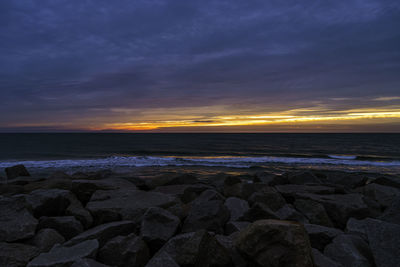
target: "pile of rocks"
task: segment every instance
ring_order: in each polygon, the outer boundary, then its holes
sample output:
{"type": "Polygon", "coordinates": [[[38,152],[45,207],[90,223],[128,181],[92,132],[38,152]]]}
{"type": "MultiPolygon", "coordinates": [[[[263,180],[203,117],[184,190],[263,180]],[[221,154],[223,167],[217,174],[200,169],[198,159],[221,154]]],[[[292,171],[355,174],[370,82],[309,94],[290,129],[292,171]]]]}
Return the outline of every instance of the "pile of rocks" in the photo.
{"type": "Polygon", "coordinates": [[[108,172],[90,173],[81,173],[70,176],[64,173],[56,173],[46,179],[32,178],[23,166],[7,168],[8,182],[0,185],[0,266],[145,266],[150,267],[167,266],[311,266],[397,266],[400,261],[400,179],[396,177],[370,177],[365,174],[326,172],[294,172],[281,175],[262,173],[252,176],[236,176],[221,174],[202,179],[186,174],[167,174],[147,179],[122,176],[108,172]]]}

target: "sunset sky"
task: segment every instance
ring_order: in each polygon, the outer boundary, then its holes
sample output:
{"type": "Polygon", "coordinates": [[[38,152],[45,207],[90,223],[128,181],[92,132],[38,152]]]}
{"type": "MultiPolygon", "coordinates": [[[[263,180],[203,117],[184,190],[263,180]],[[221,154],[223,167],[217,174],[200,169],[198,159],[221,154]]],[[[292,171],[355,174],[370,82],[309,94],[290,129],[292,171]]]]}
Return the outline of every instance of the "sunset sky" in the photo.
{"type": "Polygon", "coordinates": [[[79,0],[0,0],[0,132],[127,131],[152,132],[400,132],[400,0],[253,1],[233,0],[135,0],[79,0]]]}

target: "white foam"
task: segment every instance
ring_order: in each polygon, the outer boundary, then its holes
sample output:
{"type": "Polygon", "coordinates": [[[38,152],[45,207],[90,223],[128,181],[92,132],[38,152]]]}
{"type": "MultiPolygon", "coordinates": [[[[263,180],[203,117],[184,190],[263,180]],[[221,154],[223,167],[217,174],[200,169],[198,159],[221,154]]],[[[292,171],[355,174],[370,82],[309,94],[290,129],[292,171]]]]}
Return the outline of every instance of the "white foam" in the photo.
{"type": "Polygon", "coordinates": [[[391,167],[400,167],[400,161],[390,161],[392,162],[355,160],[350,158],[307,158],[285,157],[173,157],[141,156],[119,157],[111,157],[96,159],[79,159],[27,161],[4,161],[0,162],[0,168],[4,168],[18,164],[23,164],[28,168],[104,168],[127,167],[165,166],[216,166],[227,167],[246,168],[256,166],[264,166],[270,163],[287,164],[314,165],[339,165],[362,166],[391,167]]]}
{"type": "Polygon", "coordinates": [[[349,155],[328,155],[328,157],[335,159],[351,160],[353,160],[357,158],[357,156],[349,155]]]}

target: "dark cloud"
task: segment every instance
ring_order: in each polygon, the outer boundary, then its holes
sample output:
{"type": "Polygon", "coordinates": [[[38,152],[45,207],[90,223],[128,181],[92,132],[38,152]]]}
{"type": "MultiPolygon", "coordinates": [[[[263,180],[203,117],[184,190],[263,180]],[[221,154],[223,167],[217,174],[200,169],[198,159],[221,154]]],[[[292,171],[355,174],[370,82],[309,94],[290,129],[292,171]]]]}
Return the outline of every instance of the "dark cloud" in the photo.
{"type": "Polygon", "coordinates": [[[284,110],[322,103],[331,110],[345,108],[378,106],[383,104],[368,100],[382,96],[398,96],[400,64],[400,4],[396,0],[302,1],[286,1],[156,0],[120,1],[92,0],[73,1],[63,0],[22,1],[3,0],[0,4],[0,109],[0,125],[41,123],[60,120],[72,123],[86,117],[113,121],[113,109],[131,108],[142,110],[154,108],[197,107],[216,105],[229,105],[238,112],[284,110]],[[335,101],[330,98],[351,98],[351,101],[335,101]]]}

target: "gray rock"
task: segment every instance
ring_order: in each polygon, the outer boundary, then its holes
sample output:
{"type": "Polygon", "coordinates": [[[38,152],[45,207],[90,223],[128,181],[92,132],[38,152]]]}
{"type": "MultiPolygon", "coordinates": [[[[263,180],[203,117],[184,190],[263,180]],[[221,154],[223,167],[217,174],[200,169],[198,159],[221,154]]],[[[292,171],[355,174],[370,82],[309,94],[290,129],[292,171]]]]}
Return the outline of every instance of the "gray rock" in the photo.
{"type": "Polygon", "coordinates": [[[42,190],[57,189],[66,190],[70,190],[71,188],[72,180],[70,179],[47,179],[42,181],[31,183],[24,185],[24,191],[26,192],[30,192],[41,189],[42,190]]]}
{"type": "Polygon", "coordinates": [[[94,260],[89,258],[84,258],[86,259],[80,259],[74,262],[71,266],[72,267],[108,267],[108,265],[105,265],[94,260]]]}
{"type": "Polygon", "coordinates": [[[48,228],[44,228],[46,229],[41,229],[34,237],[31,242],[32,242],[32,244],[38,248],[39,248],[40,252],[47,252],[56,244],[61,244],[65,242],[65,238],[56,231],[56,230],[48,228]]]}
{"type": "Polygon", "coordinates": [[[241,198],[242,196],[242,189],[243,183],[241,178],[234,176],[228,176],[224,181],[223,194],[224,192],[225,197],[237,197],[241,198]]]}
{"type": "Polygon", "coordinates": [[[199,203],[213,200],[217,200],[224,201],[225,199],[225,197],[215,190],[213,189],[208,189],[204,191],[192,202],[195,203],[199,203]]]}
{"type": "Polygon", "coordinates": [[[39,223],[38,228],[39,229],[49,228],[54,229],[59,233],[67,240],[68,240],[77,235],[83,232],[83,227],[81,223],[72,216],[52,217],[48,217],[44,216],[39,219],[39,223]]]}
{"type": "Polygon", "coordinates": [[[393,187],[380,185],[380,184],[371,183],[365,186],[364,186],[362,192],[363,190],[364,195],[374,200],[380,204],[383,208],[385,208],[389,207],[396,197],[400,195],[400,190],[396,188],[393,187]]]}
{"type": "Polygon", "coordinates": [[[327,244],[331,243],[332,239],[341,234],[343,234],[343,231],[333,228],[318,225],[310,224],[305,224],[304,226],[309,236],[310,241],[312,247],[317,249],[321,251],[323,251],[323,250],[327,244]]]}
{"type": "Polygon", "coordinates": [[[197,232],[179,248],[179,252],[175,259],[178,264],[182,266],[205,266],[203,267],[212,266],[232,266],[232,262],[230,256],[229,251],[225,248],[212,236],[204,230],[201,230],[197,232]]]}
{"type": "Polygon", "coordinates": [[[229,210],[224,206],[222,201],[216,200],[210,200],[212,201],[200,202],[194,203],[183,225],[182,230],[183,233],[192,232],[203,229],[217,233],[223,233],[225,223],[229,220],[230,216],[229,210]]]}
{"type": "Polygon", "coordinates": [[[400,189],[400,182],[398,177],[390,176],[381,176],[374,180],[373,183],[374,183],[386,186],[394,187],[400,189]]]}
{"type": "Polygon", "coordinates": [[[215,236],[215,238],[219,244],[223,246],[229,253],[230,257],[232,261],[232,266],[239,267],[247,267],[248,265],[246,261],[241,255],[236,248],[234,242],[237,237],[239,233],[238,232],[230,236],[218,235],[215,236]]]}
{"type": "Polygon", "coordinates": [[[27,170],[24,165],[20,164],[21,165],[17,165],[10,167],[5,168],[5,171],[8,179],[12,179],[21,176],[30,176],[29,172],[27,170]]]}
{"type": "Polygon", "coordinates": [[[327,245],[324,250],[324,254],[328,257],[344,266],[364,267],[374,266],[374,263],[371,252],[367,244],[361,237],[354,235],[345,234],[341,234],[334,238],[332,243],[327,245]]]}
{"type": "Polygon", "coordinates": [[[342,267],[344,266],[337,262],[336,262],[322,254],[321,252],[316,249],[313,248],[312,250],[314,261],[314,267],[342,267]]]}
{"type": "Polygon", "coordinates": [[[303,266],[312,267],[313,263],[310,243],[307,234],[302,225],[294,222],[271,220],[260,220],[251,224],[241,232],[235,242],[236,247],[247,259],[249,266],[303,266]]]}
{"type": "Polygon", "coordinates": [[[154,256],[154,257],[158,257],[160,254],[164,253],[168,254],[171,258],[175,260],[181,252],[180,251],[181,247],[196,234],[193,232],[189,233],[181,234],[175,236],[168,241],[154,256]]]}
{"type": "Polygon", "coordinates": [[[86,231],[76,236],[70,240],[65,243],[66,246],[71,246],[82,242],[86,240],[95,239],[99,241],[100,247],[104,245],[108,240],[116,236],[121,235],[126,235],[130,234],[134,232],[136,227],[135,223],[131,221],[122,221],[118,222],[113,222],[97,226],[86,231]]]}
{"type": "Polygon", "coordinates": [[[249,206],[248,202],[239,198],[235,197],[230,197],[226,199],[224,205],[226,206],[230,213],[230,220],[234,221],[239,219],[240,218],[249,210],[249,206]]]}
{"type": "Polygon", "coordinates": [[[64,216],[66,208],[70,205],[71,201],[70,199],[74,197],[71,192],[67,190],[57,189],[38,189],[25,196],[25,199],[27,203],[32,209],[34,213],[34,216],[38,218],[42,216],[64,216]]]}
{"type": "Polygon", "coordinates": [[[70,202],[70,204],[65,211],[65,215],[75,216],[74,217],[81,223],[85,230],[91,227],[93,223],[93,218],[89,211],[85,209],[82,205],[80,201],[76,200],[70,202]]]}
{"type": "Polygon", "coordinates": [[[299,212],[295,210],[293,206],[289,204],[287,204],[285,205],[275,213],[278,217],[279,219],[284,220],[294,221],[302,223],[302,224],[309,223],[308,219],[300,213],[299,212]]]}
{"type": "Polygon", "coordinates": [[[98,190],[110,190],[127,189],[136,190],[136,186],[132,183],[124,179],[118,178],[107,178],[109,179],[93,180],[72,180],[72,186],[71,190],[83,204],[86,204],[90,199],[94,192],[98,190]]]}
{"type": "Polygon", "coordinates": [[[286,175],[288,180],[290,184],[300,184],[300,185],[312,183],[316,184],[320,184],[321,182],[322,181],[318,178],[311,172],[305,171],[307,172],[300,172],[296,173],[290,172],[286,175]]]}
{"type": "Polygon", "coordinates": [[[256,176],[256,181],[264,183],[270,186],[272,186],[286,184],[289,182],[287,176],[285,175],[279,175],[273,174],[266,172],[262,173],[257,173],[256,176]]]}
{"type": "Polygon", "coordinates": [[[28,245],[16,243],[10,243],[0,242],[0,266],[9,267],[22,267],[26,265],[31,259],[37,256],[40,252],[36,247],[28,245]]]}
{"type": "Polygon", "coordinates": [[[31,261],[27,266],[32,267],[61,266],[69,266],[80,259],[87,258],[95,258],[99,245],[98,240],[88,240],[71,247],[55,246],[47,253],[43,253],[38,256],[31,261]]]}
{"type": "Polygon", "coordinates": [[[115,237],[107,242],[99,251],[97,257],[100,262],[110,265],[117,266],[129,266],[140,267],[145,266],[148,261],[150,257],[149,250],[146,244],[141,237],[136,236],[135,233],[127,236],[119,236],[115,237]]]}
{"type": "Polygon", "coordinates": [[[180,219],[169,212],[160,208],[154,207],[148,209],[144,215],[142,220],[141,227],[141,235],[144,241],[149,245],[150,249],[154,252],[158,250],[169,239],[175,234],[180,224],[180,219]]]}
{"type": "Polygon", "coordinates": [[[264,187],[258,192],[256,192],[251,195],[248,200],[250,204],[251,205],[252,205],[257,202],[262,203],[271,209],[271,210],[276,211],[280,209],[286,204],[285,199],[280,195],[282,194],[278,193],[276,189],[272,187],[264,187]]]}
{"type": "Polygon", "coordinates": [[[175,261],[169,254],[165,252],[160,252],[162,253],[157,253],[156,255],[152,257],[145,267],[179,267],[179,266],[175,261]]]}
{"type": "Polygon", "coordinates": [[[280,194],[282,194],[285,199],[292,200],[294,200],[300,198],[305,194],[310,194],[325,195],[334,194],[335,192],[335,188],[329,186],[321,185],[304,185],[289,184],[285,185],[279,185],[275,187],[280,194]]]}
{"type": "Polygon", "coordinates": [[[143,215],[146,210],[151,207],[155,207],[168,208],[180,202],[176,197],[156,192],[149,192],[134,190],[110,190],[108,191],[102,191],[101,194],[96,194],[98,191],[92,196],[91,201],[87,203],[86,208],[90,211],[94,218],[95,224],[101,224],[107,222],[123,219],[124,220],[134,220],[143,215]]]}
{"type": "Polygon", "coordinates": [[[368,240],[366,232],[366,223],[365,225],[366,219],[360,220],[358,220],[354,218],[350,218],[347,223],[346,226],[345,232],[349,234],[352,234],[357,235],[364,239],[366,241],[368,240]]]}
{"type": "Polygon", "coordinates": [[[0,196],[0,241],[6,241],[10,242],[33,237],[38,223],[36,219],[32,215],[25,206],[24,200],[20,198],[12,198],[0,196]]]}
{"type": "Polygon", "coordinates": [[[338,185],[347,187],[348,188],[354,188],[365,185],[368,180],[368,178],[365,174],[361,173],[356,173],[336,172],[331,172],[333,173],[329,173],[327,178],[326,178],[324,182],[338,185]]]}
{"type": "Polygon", "coordinates": [[[397,196],[395,200],[392,203],[384,212],[379,218],[381,220],[392,223],[399,224],[400,226],[400,196],[397,196]]]}
{"type": "Polygon", "coordinates": [[[233,233],[238,232],[247,227],[250,223],[245,221],[231,221],[227,223],[225,227],[225,234],[230,235],[233,233]]]}
{"type": "Polygon", "coordinates": [[[211,188],[210,186],[202,184],[179,184],[181,185],[176,185],[160,186],[154,189],[153,191],[169,195],[172,195],[177,197],[184,203],[188,203],[194,200],[195,199],[204,191],[211,188]]]}
{"type": "Polygon", "coordinates": [[[295,208],[304,215],[308,219],[310,223],[315,224],[321,225],[329,227],[333,227],[333,224],[325,210],[324,206],[321,204],[317,202],[310,200],[301,199],[297,199],[294,203],[295,208]]]}
{"type": "Polygon", "coordinates": [[[159,176],[146,180],[147,184],[147,187],[153,189],[159,186],[173,185],[188,184],[195,184],[199,183],[199,180],[194,176],[190,174],[164,174],[159,176]]]}
{"type": "Polygon", "coordinates": [[[385,222],[378,220],[370,219],[366,219],[366,231],[369,244],[377,267],[388,267],[397,266],[400,262],[400,225],[385,222]]]}
{"type": "Polygon", "coordinates": [[[253,222],[258,220],[269,219],[279,219],[278,215],[263,203],[259,203],[257,202],[245,213],[241,219],[246,221],[253,222]]]}

